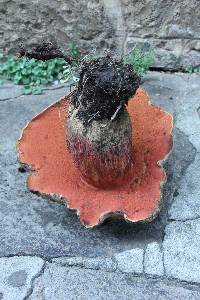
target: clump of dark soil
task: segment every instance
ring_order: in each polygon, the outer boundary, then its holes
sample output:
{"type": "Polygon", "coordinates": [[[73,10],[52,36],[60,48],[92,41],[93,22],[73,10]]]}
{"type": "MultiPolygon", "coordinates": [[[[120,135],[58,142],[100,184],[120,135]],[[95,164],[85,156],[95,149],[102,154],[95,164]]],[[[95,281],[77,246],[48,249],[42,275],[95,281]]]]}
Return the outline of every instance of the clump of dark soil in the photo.
{"type": "Polygon", "coordinates": [[[38,44],[30,49],[25,49],[22,45],[17,54],[18,57],[23,57],[23,56],[31,59],[32,58],[39,60],[43,60],[43,61],[56,58],[62,58],[69,63],[71,63],[73,60],[74,59],[69,56],[64,55],[62,51],[58,49],[55,45],[50,42],[43,42],[40,44],[38,44]]]}
{"type": "Polygon", "coordinates": [[[124,107],[128,104],[128,100],[134,95],[140,83],[140,79],[134,72],[130,65],[126,65],[123,61],[119,61],[107,56],[108,57],[101,58],[88,62],[83,62],[80,74],[80,79],[76,89],[71,99],[72,103],[78,110],[78,116],[88,122],[92,120],[113,119],[118,116],[124,107]]]}

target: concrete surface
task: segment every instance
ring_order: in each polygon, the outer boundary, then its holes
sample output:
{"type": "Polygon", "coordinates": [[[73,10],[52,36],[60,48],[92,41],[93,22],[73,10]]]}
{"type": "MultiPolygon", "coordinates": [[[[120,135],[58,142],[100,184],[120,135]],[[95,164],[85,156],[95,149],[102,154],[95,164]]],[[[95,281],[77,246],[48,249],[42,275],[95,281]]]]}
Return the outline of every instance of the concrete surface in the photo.
{"type": "Polygon", "coordinates": [[[10,300],[15,299],[55,299],[59,300],[72,299],[141,299],[200,299],[200,211],[199,207],[200,165],[200,119],[199,115],[200,101],[200,76],[196,75],[159,73],[153,72],[146,75],[143,85],[150,95],[153,102],[163,107],[174,115],[175,122],[173,151],[165,164],[168,180],[164,187],[163,196],[163,208],[158,218],[149,224],[132,225],[120,220],[110,220],[100,227],[91,230],[83,227],[74,213],[66,209],[64,205],[43,199],[29,192],[25,185],[27,173],[23,173],[18,170],[17,155],[15,144],[20,135],[22,129],[34,115],[68,92],[69,87],[52,87],[44,91],[43,95],[35,96],[22,96],[19,87],[8,84],[0,87],[0,242],[0,299],[10,300]]]}

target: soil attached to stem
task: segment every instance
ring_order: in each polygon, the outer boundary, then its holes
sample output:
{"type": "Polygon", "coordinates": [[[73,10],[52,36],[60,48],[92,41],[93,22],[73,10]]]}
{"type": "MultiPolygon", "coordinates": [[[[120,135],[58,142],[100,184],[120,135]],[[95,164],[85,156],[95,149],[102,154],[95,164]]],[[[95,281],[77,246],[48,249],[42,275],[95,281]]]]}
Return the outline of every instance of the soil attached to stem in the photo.
{"type": "Polygon", "coordinates": [[[79,108],[78,116],[83,119],[88,123],[93,120],[111,119],[112,120],[118,116],[131,97],[133,97],[138,87],[139,87],[140,79],[134,72],[130,65],[125,65],[123,61],[118,61],[108,56],[87,62],[83,62],[80,73],[80,79],[71,100],[75,108],[79,108]]]}

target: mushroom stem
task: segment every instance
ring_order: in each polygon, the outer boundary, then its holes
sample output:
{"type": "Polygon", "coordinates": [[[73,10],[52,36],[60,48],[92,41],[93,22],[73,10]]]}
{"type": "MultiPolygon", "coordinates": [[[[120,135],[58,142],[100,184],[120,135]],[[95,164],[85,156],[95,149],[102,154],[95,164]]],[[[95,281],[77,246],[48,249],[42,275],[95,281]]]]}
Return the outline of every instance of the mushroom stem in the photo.
{"type": "Polygon", "coordinates": [[[109,188],[125,184],[129,177],[133,162],[132,155],[132,128],[129,116],[126,108],[129,98],[133,96],[139,85],[139,79],[128,65],[124,65],[121,61],[114,60],[109,57],[99,59],[83,64],[78,85],[70,100],[70,107],[66,123],[67,129],[67,141],[69,149],[75,165],[81,174],[82,179],[91,185],[102,188],[109,188]]]}
{"type": "Polygon", "coordinates": [[[119,117],[117,117],[112,121],[107,119],[101,120],[92,120],[89,124],[85,124],[84,120],[78,117],[78,109],[74,108],[73,105],[70,105],[68,116],[66,121],[68,146],[70,153],[75,165],[79,171],[83,180],[89,184],[100,188],[108,188],[125,184],[128,178],[130,178],[130,172],[132,165],[132,131],[130,119],[128,113],[124,108],[119,117]]]}

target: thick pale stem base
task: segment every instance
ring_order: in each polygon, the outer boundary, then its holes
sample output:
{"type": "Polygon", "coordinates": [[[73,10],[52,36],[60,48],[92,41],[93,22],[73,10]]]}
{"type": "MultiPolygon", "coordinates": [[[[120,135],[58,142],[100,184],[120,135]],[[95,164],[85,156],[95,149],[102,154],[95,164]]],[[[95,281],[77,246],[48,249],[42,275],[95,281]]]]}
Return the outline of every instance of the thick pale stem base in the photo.
{"type": "Polygon", "coordinates": [[[130,170],[132,170],[132,128],[128,113],[125,108],[123,110],[117,118],[112,121],[107,119],[103,120],[94,120],[87,124],[77,116],[78,110],[71,105],[70,107],[68,116],[66,122],[68,142],[68,146],[75,165],[81,174],[83,180],[94,186],[104,188],[109,188],[125,184],[130,177],[130,170]]]}

